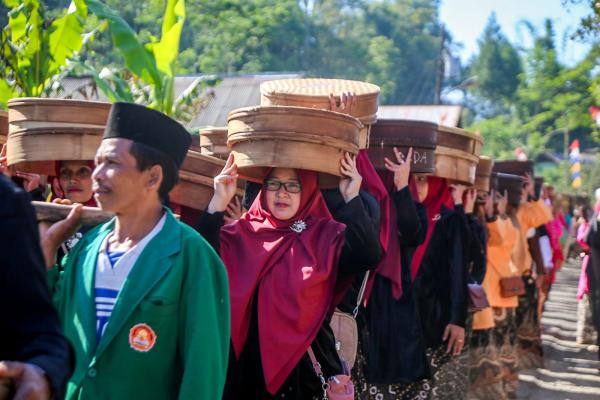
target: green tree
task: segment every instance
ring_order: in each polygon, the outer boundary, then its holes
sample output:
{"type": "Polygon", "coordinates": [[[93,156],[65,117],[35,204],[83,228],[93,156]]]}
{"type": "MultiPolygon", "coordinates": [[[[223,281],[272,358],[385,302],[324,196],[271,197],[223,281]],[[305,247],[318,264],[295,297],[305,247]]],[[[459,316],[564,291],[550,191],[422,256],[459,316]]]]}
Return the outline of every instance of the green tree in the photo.
{"type": "MultiPolygon", "coordinates": [[[[520,57],[516,50],[502,32],[497,22],[495,13],[492,13],[481,37],[478,41],[479,51],[468,67],[468,76],[477,76],[479,84],[471,91],[475,96],[475,103],[488,105],[492,114],[500,112],[514,100],[519,83],[519,75],[522,71],[520,57]]],[[[480,111],[485,112],[480,105],[480,111]]]]}
{"type": "Polygon", "coordinates": [[[84,44],[83,21],[87,16],[87,8],[83,0],[73,0],[68,8],[62,10],[58,18],[50,19],[44,5],[37,0],[4,0],[5,6],[10,9],[7,24],[0,34],[0,107],[6,107],[6,103],[11,97],[41,96],[57,86],[62,75],[68,72],[69,61],[74,59],[84,44]]]}

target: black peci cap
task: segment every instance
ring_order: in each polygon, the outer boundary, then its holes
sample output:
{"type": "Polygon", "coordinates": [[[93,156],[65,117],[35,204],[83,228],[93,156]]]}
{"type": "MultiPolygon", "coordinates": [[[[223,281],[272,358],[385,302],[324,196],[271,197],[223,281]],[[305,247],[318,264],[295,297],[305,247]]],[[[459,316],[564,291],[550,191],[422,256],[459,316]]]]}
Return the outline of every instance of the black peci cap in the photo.
{"type": "Polygon", "coordinates": [[[187,130],[179,123],[173,119],[158,111],[150,109],[141,105],[131,103],[117,102],[112,105],[104,133],[103,139],[114,138],[123,138],[147,145],[166,154],[174,161],[178,169],[186,156],[191,143],[191,137],[187,130]]]}

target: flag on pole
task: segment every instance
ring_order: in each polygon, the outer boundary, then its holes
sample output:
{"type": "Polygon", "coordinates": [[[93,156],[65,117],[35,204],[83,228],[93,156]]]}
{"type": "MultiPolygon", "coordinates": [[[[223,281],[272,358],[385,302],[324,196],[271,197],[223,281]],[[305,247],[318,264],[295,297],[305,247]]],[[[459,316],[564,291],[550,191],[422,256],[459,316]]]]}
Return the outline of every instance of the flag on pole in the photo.
{"type": "Polygon", "coordinates": [[[600,110],[599,108],[595,106],[591,106],[590,108],[589,106],[589,111],[593,120],[595,121],[598,126],[600,126],[600,110]]]}
{"type": "Polygon", "coordinates": [[[576,139],[571,143],[570,148],[569,159],[571,176],[572,180],[571,186],[576,189],[580,188],[582,185],[581,170],[580,147],[579,141],[580,140],[576,139]]]}

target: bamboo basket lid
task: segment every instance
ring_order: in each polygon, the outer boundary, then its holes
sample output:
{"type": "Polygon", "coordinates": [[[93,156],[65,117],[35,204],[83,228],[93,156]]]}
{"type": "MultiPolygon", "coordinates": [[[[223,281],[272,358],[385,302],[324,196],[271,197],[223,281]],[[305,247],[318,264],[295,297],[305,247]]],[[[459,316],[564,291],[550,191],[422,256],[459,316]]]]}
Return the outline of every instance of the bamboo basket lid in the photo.
{"type": "Polygon", "coordinates": [[[479,161],[476,168],[476,175],[474,184],[474,188],[479,191],[483,191],[488,192],[491,190],[491,176],[494,163],[494,160],[489,157],[485,156],[480,156],[479,161]]]}
{"type": "Polygon", "coordinates": [[[25,172],[33,172],[45,175],[54,175],[54,160],[93,160],[97,149],[101,141],[111,105],[107,103],[63,99],[19,98],[8,101],[9,115],[9,130],[7,142],[7,164],[25,172]]]}
{"type": "Polygon", "coordinates": [[[285,79],[263,82],[260,87],[261,93],[261,105],[268,106],[295,106],[330,110],[329,94],[333,94],[339,105],[341,93],[346,92],[353,92],[356,96],[356,103],[352,108],[351,115],[359,119],[364,126],[361,128],[360,135],[359,148],[364,149],[368,148],[369,126],[377,121],[378,100],[381,88],[373,84],[367,82],[350,80],[314,78],[299,78],[295,79],[285,79]]]}
{"type": "Polygon", "coordinates": [[[391,119],[379,120],[371,126],[371,131],[368,152],[369,157],[376,169],[385,170],[384,160],[387,156],[390,160],[395,160],[395,155],[392,147],[396,147],[406,156],[408,152],[409,148],[413,147],[413,163],[411,167],[411,172],[416,173],[433,173],[435,166],[435,150],[437,142],[437,125],[433,123],[413,120],[391,119]]]}
{"type": "MultiPolygon", "coordinates": [[[[198,210],[204,211],[208,205],[214,193],[213,184],[213,178],[219,174],[225,165],[225,161],[214,157],[205,155],[195,151],[189,150],[186,157],[183,162],[179,172],[179,182],[168,195],[171,202],[198,210]]],[[[238,189],[237,195],[242,196],[244,192],[238,189]]],[[[237,186],[242,186],[243,182],[239,182],[237,186]]]]}
{"type": "Polygon", "coordinates": [[[8,130],[8,113],[5,111],[0,111],[0,145],[4,144],[7,140],[8,130]]]}
{"type": "Polygon", "coordinates": [[[207,127],[199,130],[199,140],[200,152],[203,154],[223,159],[227,158],[229,154],[229,150],[227,146],[227,139],[228,127],[207,127]]]}
{"type": "Polygon", "coordinates": [[[359,120],[348,115],[325,110],[297,107],[258,106],[238,109],[231,112],[228,117],[228,145],[235,159],[240,176],[251,181],[262,182],[268,168],[275,167],[295,168],[315,171],[320,173],[320,183],[322,187],[335,186],[339,180],[341,159],[345,153],[358,154],[358,134],[361,124],[359,120]]]}
{"type": "Polygon", "coordinates": [[[523,161],[519,160],[506,160],[502,161],[496,161],[494,167],[494,171],[495,171],[507,174],[511,174],[515,175],[524,176],[528,173],[533,174],[534,170],[534,162],[527,160],[523,161]]]}
{"type": "Polygon", "coordinates": [[[478,134],[472,133],[460,128],[449,127],[438,125],[438,141],[435,153],[436,158],[434,175],[443,178],[453,181],[469,185],[474,184],[476,173],[476,168],[479,161],[479,157],[483,143],[482,137],[478,134]]]}

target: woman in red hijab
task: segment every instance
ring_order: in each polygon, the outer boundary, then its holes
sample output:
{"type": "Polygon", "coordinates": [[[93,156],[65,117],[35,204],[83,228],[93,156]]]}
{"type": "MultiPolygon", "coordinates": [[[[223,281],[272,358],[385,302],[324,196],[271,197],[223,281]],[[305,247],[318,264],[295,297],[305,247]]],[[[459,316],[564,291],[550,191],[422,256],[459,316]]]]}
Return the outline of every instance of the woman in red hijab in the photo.
{"type": "Polygon", "coordinates": [[[311,346],[327,379],[343,373],[328,320],[339,296],[339,289],[355,274],[377,264],[381,256],[378,232],[371,228],[366,210],[359,194],[362,179],[351,156],[347,154],[340,167],[342,177],[339,188],[345,202],[343,221],[334,221],[319,190],[317,172],[280,168],[271,169],[265,178],[260,192],[248,210],[239,220],[223,227],[223,213],[236,191],[237,167],[231,155],[221,174],[215,178],[215,194],[198,225],[199,230],[219,252],[228,272],[230,283],[232,351],[224,399],[309,399],[323,395],[321,384],[306,353],[311,346]]]}
{"type": "Polygon", "coordinates": [[[467,247],[466,249],[467,228],[464,218],[455,210],[451,192],[445,179],[431,176],[416,176],[412,189],[414,198],[421,199],[426,211],[428,220],[425,242],[415,250],[411,264],[411,275],[414,280],[414,288],[424,341],[430,362],[432,378],[423,385],[424,390],[431,390],[439,398],[455,399],[464,398],[468,387],[465,373],[445,366],[452,366],[461,353],[465,343],[465,326],[467,315],[467,288],[468,274],[466,262],[467,247]]]}

